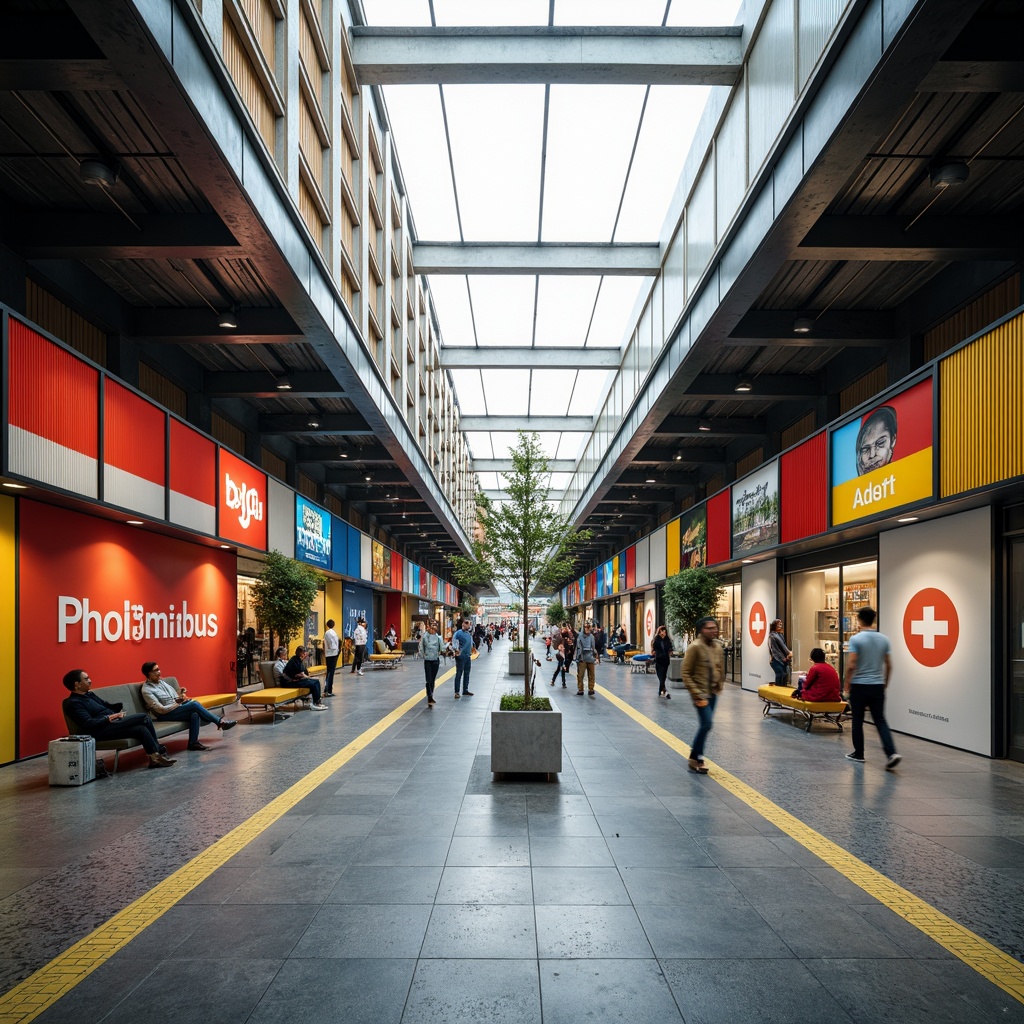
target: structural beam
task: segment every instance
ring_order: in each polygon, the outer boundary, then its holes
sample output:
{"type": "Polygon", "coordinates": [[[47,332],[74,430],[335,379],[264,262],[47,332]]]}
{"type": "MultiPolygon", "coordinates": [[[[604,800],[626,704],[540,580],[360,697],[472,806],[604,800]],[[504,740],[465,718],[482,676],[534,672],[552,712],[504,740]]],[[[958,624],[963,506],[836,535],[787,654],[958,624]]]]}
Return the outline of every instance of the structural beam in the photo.
{"type": "Polygon", "coordinates": [[[0,89],[7,91],[87,91],[122,90],[126,88],[122,79],[110,61],[101,58],[69,59],[26,59],[8,58],[0,60],[0,89]]]}
{"type": "MultiPolygon", "coordinates": [[[[488,472],[511,473],[514,469],[514,462],[510,459],[474,459],[472,465],[473,472],[488,472]]],[[[570,473],[575,471],[577,464],[575,460],[567,459],[549,459],[548,464],[548,472],[566,472],[570,473]]]]}
{"type": "Polygon", "coordinates": [[[220,328],[218,324],[222,317],[206,306],[190,308],[168,307],[140,308],[132,310],[123,332],[130,337],[156,343],[183,344],[216,344],[220,345],[261,343],[266,344],[298,343],[304,340],[304,336],[286,311],[272,308],[248,308],[236,309],[232,312],[237,328],[220,328]]]}
{"type": "Polygon", "coordinates": [[[342,458],[338,446],[297,446],[295,452],[295,461],[302,463],[325,463],[351,466],[352,464],[369,463],[393,463],[393,458],[384,446],[378,444],[363,448],[347,450],[348,458],[342,458]]]}
{"type": "Polygon", "coordinates": [[[687,388],[686,397],[710,400],[749,401],[766,401],[802,400],[819,397],[820,389],[817,380],[812,377],[793,375],[762,375],[755,378],[751,374],[752,390],[738,393],[735,388],[743,375],[721,374],[700,374],[687,388]]]}
{"type": "Polygon", "coordinates": [[[723,344],[736,345],[752,344],[762,346],[769,341],[784,345],[817,345],[825,341],[848,347],[856,345],[879,347],[890,343],[900,336],[895,314],[889,311],[853,310],[831,310],[820,312],[796,309],[752,310],[744,314],[723,344]],[[810,330],[803,334],[794,333],[797,320],[810,320],[810,330]]]}
{"type": "Polygon", "coordinates": [[[509,346],[493,347],[447,346],[440,349],[441,364],[444,369],[488,369],[527,366],[540,366],[546,369],[617,369],[620,365],[622,356],[619,348],[604,347],[566,348],[522,346],[509,346]]]}
{"type": "Polygon", "coordinates": [[[739,79],[742,57],[740,26],[712,28],[590,27],[485,27],[399,28],[356,26],[352,30],[352,56],[359,84],[545,83],[718,85],[731,86],[739,79]]]}
{"type": "Polygon", "coordinates": [[[206,371],[204,375],[203,393],[211,397],[239,397],[262,398],[286,397],[324,398],[341,396],[344,392],[341,386],[326,372],[305,372],[293,373],[283,371],[276,375],[268,371],[206,371]],[[277,385],[285,377],[291,388],[282,391],[277,385]]]}
{"type": "Polygon", "coordinates": [[[661,268],[660,247],[655,243],[520,243],[500,242],[478,243],[438,242],[414,242],[412,248],[416,274],[507,275],[582,275],[655,276],[661,268]]]}
{"type": "Polygon", "coordinates": [[[652,432],[652,437],[667,437],[680,439],[691,438],[758,436],[768,433],[765,419],[753,417],[732,417],[708,418],[693,416],[678,416],[672,415],[665,418],[656,430],[652,432]],[[701,424],[708,426],[710,430],[701,430],[701,424]]]}
{"type": "Polygon", "coordinates": [[[463,432],[488,432],[492,431],[513,432],[520,431],[591,432],[595,424],[595,418],[591,416],[463,416],[458,424],[463,432]]]}
{"type": "MultiPolygon", "coordinates": [[[[358,469],[345,469],[330,470],[325,483],[336,485],[356,486],[364,488],[371,485],[384,486],[395,489],[403,488],[412,486],[409,480],[400,470],[379,468],[372,470],[372,481],[365,481],[366,472],[358,469]]],[[[405,496],[412,497],[411,491],[405,496]]]]}
{"type": "Polygon", "coordinates": [[[827,215],[820,218],[793,252],[793,258],[806,260],[907,261],[935,261],[1019,259],[1024,257],[1024,221],[1014,217],[926,216],[914,223],[910,217],[839,215],[827,215]]]}
{"type": "Polygon", "coordinates": [[[7,4],[4,11],[2,51],[4,55],[0,62],[0,90],[58,91],[84,91],[125,89],[124,81],[73,13],[56,5],[48,9],[31,10],[28,5],[7,4]]]}
{"type": "Polygon", "coordinates": [[[996,61],[992,60],[945,60],[937,63],[925,76],[918,88],[921,93],[937,92],[956,93],[991,93],[1024,92],[1024,63],[1019,60],[996,61]]]}
{"type": "Polygon", "coordinates": [[[647,445],[632,457],[631,463],[635,465],[658,465],[668,463],[675,465],[692,465],[713,466],[726,464],[728,460],[725,449],[708,447],[695,448],[691,447],[669,448],[662,446],[647,445]],[[676,455],[681,455],[682,459],[677,459],[676,455]]]}
{"type": "Polygon", "coordinates": [[[355,436],[376,436],[376,432],[368,426],[361,416],[354,414],[334,414],[313,413],[309,414],[261,414],[258,420],[258,432],[265,436],[284,435],[317,436],[337,434],[350,437],[355,436]]]}

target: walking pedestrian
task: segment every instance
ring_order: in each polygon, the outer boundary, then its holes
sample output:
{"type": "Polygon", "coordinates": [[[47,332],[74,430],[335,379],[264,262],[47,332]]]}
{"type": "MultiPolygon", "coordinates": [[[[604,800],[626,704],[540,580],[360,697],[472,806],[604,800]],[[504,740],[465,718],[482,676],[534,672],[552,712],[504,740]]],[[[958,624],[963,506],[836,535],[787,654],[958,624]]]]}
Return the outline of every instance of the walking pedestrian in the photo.
{"type": "Polygon", "coordinates": [[[426,692],[428,709],[436,703],[433,697],[435,682],[439,667],[442,642],[437,630],[437,623],[433,618],[427,621],[427,631],[421,638],[419,644],[419,653],[423,660],[426,692]]]}
{"type": "Polygon", "coordinates": [[[367,626],[365,618],[360,617],[353,632],[354,657],[352,673],[360,675],[364,675],[362,667],[366,654],[366,650],[368,637],[367,626]]]}
{"type": "Polygon", "coordinates": [[[724,652],[718,640],[718,625],[714,618],[706,617],[698,621],[696,628],[697,638],[687,647],[682,666],[683,681],[689,690],[699,718],[699,727],[693,742],[688,763],[690,770],[702,774],[708,773],[703,757],[706,738],[712,728],[717,696],[723,690],[724,668],[724,652]]]}
{"type": "Polygon", "coordinates": [[[672,699],[667,690],[666,683],[667,673],[673,651],[673,644],[665,625],[660,625],[657,630],[652,642],[651,652],[654,657],[655,670],[659,681],[659,689],[658,693],[659,699],[663,694],[666,699],[672,699]]]}
{"type": "Polygon", "coordinates": [[[472,653],[474,649],[473,635],[469,631],[470,620],[466,619],[461,622],[460,628],[453,634],[452,645],[455,655],[455,675],[454,679],[455,699],[460,699],[460,684],[462,688],[461,695],[472,696],[472,692],[468,690],[470,674],[472,653]]]}
{"type": "Polygon", "coordinates": [[[869,709],[887,757],[885,769],[892,771],[903,758],[896,751],[890,730],[884,714],[885,693],[890,681],[892,665],[890,640],[874,627],[877,612],[869,607],[863,607],[856,613],[860,630],[850,638],[845,667],[845,697],[849,700],[852,714],[852,733],[853,751],[846,755],[847,759],[864,764],[864,711],[869,709]]]}
{"type": "Polygon", "coordinates": [[[584,675],[586,674],[588,681],[588,692],[591,697],[596,696],[595,690],[596,682],[596,642],[593,635],[591,625],[587,622],[583,628],[583,632],[578,636],[576,649],[577,669],[578,695],[583,695],[584,675]]]}

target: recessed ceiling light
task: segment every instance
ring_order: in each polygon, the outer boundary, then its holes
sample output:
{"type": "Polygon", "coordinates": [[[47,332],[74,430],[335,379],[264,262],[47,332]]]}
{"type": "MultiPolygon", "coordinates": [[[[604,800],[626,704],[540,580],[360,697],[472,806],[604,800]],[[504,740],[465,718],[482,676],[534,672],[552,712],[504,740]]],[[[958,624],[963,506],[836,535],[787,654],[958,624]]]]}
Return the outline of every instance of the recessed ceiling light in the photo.
{"type": "Polygon", "coordinates": [[[801,317],[795,320],[793,327],[793,332],[797,334],[805,334],[810,333],[814,326],[814,322],[811,318],[801,317]]]}
{"type": "Polygon", "coordinates": [[[698,426],[697,428],[699,432],[710,432],[712,429],[712,425],[709,419],[700,419],[698,422],[698,426]]]}
{"type": "Polygon", "coordinates": [[[900,523],[910,523],[919,521],[919,517],[913,516],[908,517],[904,517],[897,520],[900,523]]]}
{"type": "Polygon", "coordinates": [[[28,485],[12,482],[4,482],[2,487],[15,490],[28,489],[28,485]]]}
{"type": "Polygon", "coordinates": [[[229,550],[231,549],[231,545],[225,544],[221,544],[220,547],[222,549],[229,550]]]}
{"type": "Polygon", "coordinates": [[[341,451],[338,456],[342,459],[347,459],[348,455],[346,451],[341,451]]]}
{"type": "Polygon", "coordinates": [[[752,564],[756,561],[753,559],[743,559],[741,564],[752,564]]]}
{"type": "Polygon", "coordinates": [[[135,526],[144,525],[143,521],[134,519],[132,520],[127,520],[125,524],[135,526]]]}
{"type": "Polygon", "coordinates": [[[282,391],[292,390],[292,385],[288,377],[283,375],[277,379],[275,386],[277,390],[282,391]]]}
{"type": "Polygon", "coordinates": [[[647,478],[645,481],[646,484],[655,484],[656,482],[655,478],[647,478]]]}
{"type": "Polygon", "coordinates": [[[752,391],[753,383],[751,379],[747,376],[741,376],[734,387],[734,391],[738,393],[746,393],[752,391]]]}
{"type": "Polygon", "coordinates": [[[677,452],[675,456],[675,461],[682,461],[683,459],[683,455],[681,452],[677,452]]]}

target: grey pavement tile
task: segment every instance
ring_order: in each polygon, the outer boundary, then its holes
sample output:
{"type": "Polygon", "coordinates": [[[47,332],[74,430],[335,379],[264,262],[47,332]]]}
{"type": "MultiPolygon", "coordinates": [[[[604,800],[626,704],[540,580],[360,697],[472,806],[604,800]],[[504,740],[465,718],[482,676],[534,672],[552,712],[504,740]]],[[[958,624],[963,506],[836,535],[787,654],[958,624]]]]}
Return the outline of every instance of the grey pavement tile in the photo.
{"type": "Polygon", "coordinates": [[[943,959],[918,958],[917,966],[937,976],[955,998],[963,1000],[985,1013],[988,1019],[994,1021],[1004,1021],[1008,1024],[1024,1024],[1024,1004],[966,964],[955,958],[943,959]]]}
{"type": "Polygon", "coordinates": [[[342,904],[433,904],[443,868],[439,865],[421,866],[410,869],[372,864],[352,864],[347,866],[344,872],[324,899],[325,903],[342,904]]]}
{"type": "Polygon", "coordinates": [[[614,836],[653,837],[657,836],[670,837],[678,837],[683,835],[683,829],[678,820],[665,809],[653,809],[641,808],[634,810],[622,810],[611,812],[597,811],[597,819],[604,835],[609,837],[614,836]]]}
{"type": "Polygon", "coordinates": [[[963,856],[979,865],[999,871],[1007,870],[1012,875],[1019,877],[1016,873],[1024,862],[1024,845],[1012,839],[996,836],[933,836],[934,841],[939,845],[963,856]]]}
{"type": "Polygon", "coordinates": [[[131,993],[159,966],[157,961],[150,959],[138,959],[121,956],[108,961],[79,982],[67,994],[37,1016],[35,1020],[49,1024],[81,1024],[85,1021],[100,1021],[125,998],[131,1001],[131,993]]]}
{"type": "Polygon", "coordinates": [[[459,836],[487,836],[524,837],[529,834],[527,814],[524,809],[520,811],[481,813],[461,813],[455,825],[454,835],[459,836]]]}
{"type": "Polygon", "coordinates": [[[696,844],[708,853],[715,863],[722,867],[775,867],[782,868],[795,866],[797,862],[789,853],[783,851],[767,837],[731,836],[722,837],[708,836],[695,839],[696,844]]]}
{"type": "MultiPolygon", "coordinates": [[[[366,840],[361,836],[332,836],[323,829],[319,829],[314,832],[296,833],[284,841],[265,862],[268,866],[272,865],[282,867],[292,864],[297,871],[300,866],[314,867],[327,858],[336,863],[346,863],[361,849],[366,840]]],[[[244,851],[232,859],[231,864],[244,864],[249,860],[244,851]]]]}
{"type": "Polygon", "coordinates": [[[529,845],[531,862],[534,867],[543,866],[562,867],[615,866],[604,839],[600,837],[564,837],[530,836],[529,845]]]}
{"type": "Polygon", "coordinates": [[[523,959],[536,956],[537,944],[533,907],[522,905],[495,905],[494,904],[436,905],[431,914],[421,955],[421,959],[523,959]]]}
{"type": "Polygon", "coordinates": [[[347,867],[344,863],[335,863],[323,858],[315,864],[302,870],[282,871],[277,865],[260,865],[222,902],[226,904],[272,905],[293,904],[321,904],[347,867]]]}
{"type": "Polygon", "coordinates": [[[450,843],[449,839],[424,837],[416,838],[385,836],[371,836],[364,840],[348,859],[353,864],[369,864],[389,866],[420,866],[443,865],[447,856],[450,843]]]}
{"type": "Polygon", "coordinates": [[[612,867],[583,867],[533,867],[533,885],[535,903],[568,906],[580,905],[629,905],[631,901],[617,869],[612,867]]]}
{"type": "Polygon", "coordinates": [[[290,1024],[296,1020],[307,1024],[334,1024],[342,1016],[347,1024],[400,1024],[416,961],[412,959],[333,960],[326,969],[322,961],[291,959],[272,982],[249,1019],[249,1024],[290,1024]]]}
{"type": "Polygon", "coordinates": [[[1003,836],[1009,831],[1012,835],[1019,826],[1011,824],[1015,819],[1006,817],[979,815],[893,815],[888,820],[922,836],[937,837],[972,836],[976,837],[1003,836]]]}
{"type": "Polygon", "coordinates": [[[683,1020],[661,968],[655,960],[589,960],[546,960],[542,962],[540,976],[542,1005],[545,1024],[576,1024],[588,1016],[586,1006],[599,1008],[599,1019],[603,1022],[621,1021],[630,1024],[672,1024],[683,1020]]]}
{"type": "Polygon", "coordinates": [[[750,1021],[769,1024],[850,1024],[851,1019],[805,966],[797,960],[784,961],[717,958],[684,960],[662,959],[660,965],[688,1024],[745,1024],[750,1021]]]}
{"type": "Polygon", "coordinates": [[[529,836],[534,837],[572,836],[579,837],[600,837],[602,833],[597,819],[590,813],[568,814],[530,812],[528,819],[529,836]]]}
{"type": "Polygon", "coordinates": [[[529,867],[449,866],[444,869],[435,900],[436,904],[530,904],[534,903],[532,874],[529,867]]]}
{"type": "Polygon", "coordinates": [[[322,906],[292,951],[291,957],[317,959],[343,958],[347,959],[414,958],[419,955],[431,909],[429,905],[361,905],[347,904],[322,906]]]}
{"type": "Polygon", "coordinates": [[[374,836],[391,836],[447,838],[453,834],[458,815],[454,813],[449,813],[427,810],[416,812],[407,812],[389,809],[377,819],[371,830],[366,834],[374,836]]]}
{"type": "Polygon", "coordinates": [[[672,906],[688,902],[696,898],[703,900],[713,900],[739,896],[739,892],[726,875],[716,866],[690,867],[683,871],[673,867],[626,867],[620,869],[620,875],[633,904],[667,905],[672,906]]]}
{"type": "MultiPolygon", "coordinates": [[[[905,954],[919,960],[952,961],[955,955],[946,949],[911,923],[884,905],[876,903],[864,905],[850,905],[850,911],[864,918],[893,944],[905,954]]],[[[845,950],[844,955],[853,951],[845,950]]]]}
{"type": "Polygon", "coordinates": [[[583,814],[591,814],[592,810],[590,799],[580,793],[566,793],[544,787],[533,787],[525,793],[528,812],[531,816],[536,813],[583,814]]]}
{"type": "Polygon", "coordinates": [[[678,839],[670,839],[662,837],[609,837],[606,842],[615,864],[621,868],[630,867],[658,866],[680,868],[714,866],[714,860],[691,838],[684,836],[678,839]]]}
{"type": "Polygon", "coordinates": [[[181,897],[179,902],[183,904],[218,904],[226,902],[233,892],[244,884],[257,868],[252,866],[234,866],[232,861],[218,869],[192,890],[181,897]]]}
{"type": "Polygon", "coordinates": [[[695,893],[694,898],[685,904],[667,905],[638,905],[636,909],[650,944],[658,958],[689,958],[746,957],[754,959],[783,958],[792,955],[791,950],[746,900],[738,896],[726,897],[704,900],[695,893]]]}
{"type": "Polygon", "coordinates": [[[540,959],[651,959],[654,955],[635,910],[627,906],[574,906],[570,914],[561,906],[548,906],[536,905],[537,940],[540,959]]]}
{"type": "MultiPolygon", "coordinates": [[[[181,941],[155,955],[170,959],[217,960],[230,953],[231,957],[240,959],[255,958],[281,959],[289,955],[314,918],[319,908],[315,906],[297,904],[278,906],[270,912],[263,906],[225,904],[218,906],[177,906],[173,921],[178,924],[181,941]]],[[[147,934],[163,922],[162,918],[146,929],[147,934]]],[[[145,938],[146,932],[126,948],[145,938]]]]}
{"type": "Polygon", "coordinates": [[[527,796],[523,794],[496,794],[479,795],[469,794],[465,795],[460,810],[461,814],[478,814],[527,812],[527,796]]]}
{"type": "Polygon", "coordinates": [[[528,866],[530,862],[530,847],[526,837],[476,836],[460,836],[453,838],[446,862],[447,866],[528,866]]]}
{"type": "Polygon", "coordinates": [[[540,994],[537,983],[537,963],[535,958],[520,960],[467,960],[449,959],[420,961],[415,972],[401,1024],[542,1024],[540,994]]]}
{"type": "Polygon", "coordinates": [[[799,958],[834,957],[876,959],[905,957],[907,952],[892,942],[864,916],[851,907],[835,906],[824,912],[820,904],[791,903],[775,903],[758,907],[759,912],[769,925],[799,958]]]}
{"type": "Polygon", "coordinates": [[[944,980],[911,959],[876,960],[833,959],[806,961],[807,967],[855,1022],[897,1021],[901,1024],[990,1024],[994,1018],[984,1009],[962,997],[958,997],[944,980]]]}

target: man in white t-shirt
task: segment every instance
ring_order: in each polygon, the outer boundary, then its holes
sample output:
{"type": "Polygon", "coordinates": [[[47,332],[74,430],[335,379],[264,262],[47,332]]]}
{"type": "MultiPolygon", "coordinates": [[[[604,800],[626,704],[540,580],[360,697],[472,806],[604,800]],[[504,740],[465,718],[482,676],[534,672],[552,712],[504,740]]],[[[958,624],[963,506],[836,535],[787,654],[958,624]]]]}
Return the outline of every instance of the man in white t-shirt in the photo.
{"type": "Polygon", "coordinates": [[[857,612],[860,631],[851,637],[845,664],[845,698],[849,700],[852,714],[852,739],[854,750],[846,755],[847,759],[864,764],[864,710],[870,710],[887,758],[885,768],[892,771],[902,759],[896,750],[884,713],[884,698],[890,679],[892,665],[890,640],[874,628],[876,613],[871,607],[864,607],[857,612]]]}
{"type": "Polygon", "coordinates": [[[326,672],[324,696],[333,698],[333,680],[340,653],[340,639],[338,634],[335,630],[335,622],[332,618],[326,621],[326,629],[324,635],[324,648],[326,667],[326,672]]]}
{"type": "Polygon", "coordinates": [[[366,650],[368,635],[366,621],[364,618],[359,618],[353,632],[354,658],[352,672],[359,675],[363,675],[362,665],[366,654],[366,650]]]}

